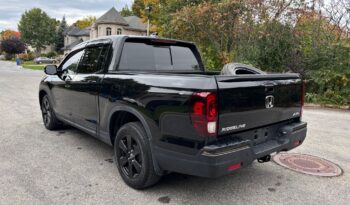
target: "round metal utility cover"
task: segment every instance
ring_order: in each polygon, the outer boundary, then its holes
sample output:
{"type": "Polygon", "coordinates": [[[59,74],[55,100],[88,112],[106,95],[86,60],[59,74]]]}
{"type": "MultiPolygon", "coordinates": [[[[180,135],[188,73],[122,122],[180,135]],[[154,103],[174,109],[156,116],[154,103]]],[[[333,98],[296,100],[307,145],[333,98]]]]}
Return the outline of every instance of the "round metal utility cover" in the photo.
{"type": "Polygon", "coordinates": [[[273,161],[274,161],[278,164],[289,169],[302,173],[311,175],[320,176],[332,177],[341,175],[342,171],[340,167],[333,163],[327,160],[314,156],[302,154],[290,153],[280,153],[274,156],[273,157],[273,161]]]}

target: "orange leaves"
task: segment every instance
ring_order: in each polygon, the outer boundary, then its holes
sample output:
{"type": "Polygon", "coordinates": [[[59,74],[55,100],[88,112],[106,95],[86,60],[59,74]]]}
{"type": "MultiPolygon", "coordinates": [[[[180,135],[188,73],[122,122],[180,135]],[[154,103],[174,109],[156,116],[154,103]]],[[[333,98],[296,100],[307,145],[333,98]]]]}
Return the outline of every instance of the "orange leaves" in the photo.
{"type": "Polygon", "coordinates": [[[1,39],[4,40],[14,37],[18,37],[17,38],[21,35],[20,34],[19,32],[8,29],[9,30],[3,30],[5,31],[1,32],[1,39]]]}

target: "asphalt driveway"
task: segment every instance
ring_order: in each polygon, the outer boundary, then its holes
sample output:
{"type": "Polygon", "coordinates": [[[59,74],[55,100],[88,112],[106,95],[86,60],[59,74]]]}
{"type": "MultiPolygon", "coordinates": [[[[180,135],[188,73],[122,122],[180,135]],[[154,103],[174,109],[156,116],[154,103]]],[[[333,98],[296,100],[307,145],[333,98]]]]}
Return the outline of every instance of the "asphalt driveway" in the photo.
{"type": "Polygon", "coordinates": [[[152,188],[142,191],[133,190],[124,184],[115,166],[112,162],[113,151],[111,147],[74,128],[54,132],[46,130],[42,123],[38,100],[38,87],[40,80],[45,74],[41,71],[35,71],[17,68],[13,63],[0,61],[0,204],[162,204],[166,203],[173,204],[291,204],[350,204],[350,112],[318,109],[305,109],[304,120],[308,122],[309,126],[307,138],[303,145],[291,152],[303,153],[323,157],[341,166],[344,171],[343,176],[332,178],[324,178],[305,175],[294,172],[281,167],[272,162],[261,164],[255,162],[250,167],[239,170],[228,176],[217,179],[207,179],[177,174],[166,175],[161,182],[152,188]]]}

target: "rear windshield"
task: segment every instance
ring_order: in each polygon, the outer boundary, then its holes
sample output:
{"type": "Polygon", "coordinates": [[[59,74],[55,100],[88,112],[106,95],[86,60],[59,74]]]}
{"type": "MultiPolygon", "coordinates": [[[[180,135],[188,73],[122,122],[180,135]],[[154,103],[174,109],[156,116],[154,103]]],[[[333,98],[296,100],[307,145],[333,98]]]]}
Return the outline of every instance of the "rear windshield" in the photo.
{"type": "Polygon", "coordinates": [[[146,70],[171,71],[190,71],[201,70],[199,61],[197,56],[196,58],[196,52],[195,47],[191,44],[186,44],[175,42],[168,42],[164,41],[160,42],[150,40],[145,42],[140,41],[138,42],[125,42],[124,45],[119,65],[119,70],[129,70],[142,71],[146,70]]]}

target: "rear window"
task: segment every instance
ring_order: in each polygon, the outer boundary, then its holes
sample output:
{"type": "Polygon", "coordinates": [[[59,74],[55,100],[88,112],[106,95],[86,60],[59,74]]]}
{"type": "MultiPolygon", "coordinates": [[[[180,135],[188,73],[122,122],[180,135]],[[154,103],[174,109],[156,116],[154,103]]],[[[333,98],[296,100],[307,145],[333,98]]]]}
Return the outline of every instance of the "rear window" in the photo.
{"type": "Polygon", "coordinates": [[[123,49],[122,54],[119,65],[119,70],[133,70],[137,71],[148,70],[166,70],[189,71],[200,70],[200,66],[199,62],[196,57],[193,50],[190,46],[180,45],[173,45],[170,43],[144,42],[125,42],[123,49]]]}

